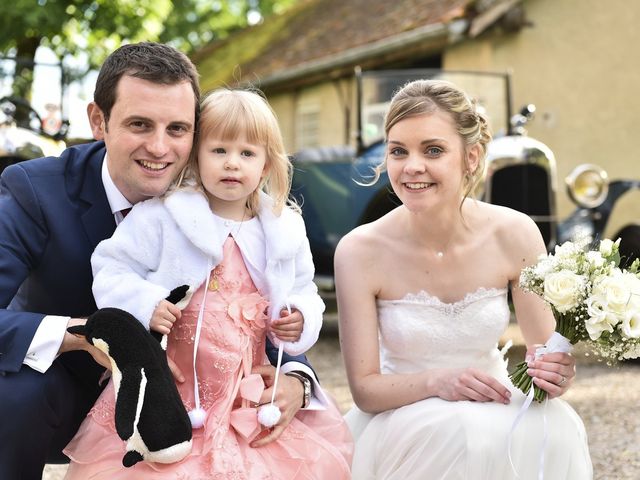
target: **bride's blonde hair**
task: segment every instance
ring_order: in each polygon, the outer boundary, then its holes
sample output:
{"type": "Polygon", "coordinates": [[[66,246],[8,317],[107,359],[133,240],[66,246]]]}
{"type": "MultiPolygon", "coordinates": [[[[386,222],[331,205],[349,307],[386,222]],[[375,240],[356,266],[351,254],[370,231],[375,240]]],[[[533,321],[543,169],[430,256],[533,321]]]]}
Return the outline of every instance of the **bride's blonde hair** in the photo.
{"type": "MultiPolygon", "coordinates": [[[[476,101],[471,99],[468,95],[451,82],[440,80],[418,80],[405,84],[392,98],[385,119],[384,129],[385,133],[385,141],[388,141],[388,135],[391,128],[404,119],[426,114],[433,113],[438,110],[445,112],[451,115],[457,128],[458,133],[463,141],[466,153],[469,147],[478,144],[481,150],[477,167],[474,171],[470,171],[469,165],[465,165],[464,187],[464,199],[472,193],[483,177],[487,144],[491,141],[491,134],[489,125],[486,117],[479,109],[476,101]]],[[[374,183],[386,168],[386,153],[384,162],[376,168],[374,183]]]]}
{"type": "Polygon", "coordinates": [[[220,88],[209,93],[202,101],[198,134],[187,165],[177,181],[176,188],[188,187],[204,190],[199,174],[197,154],[199,143],[203,138],[213,135],[224,141],[233,141],[244,135],[249,142],[264,146],[266,153],[265,174],[257,190],[250,195],[247,205],[253,215],[257,215],[259,208],[259,190],[263,190],[274,199],[273,211],[277,216],[287,204],[296,211],[300,210],[296,203],[289,197],[293,167],[285,151],[283,138],[274,112],[260,91],[253,89],[238,89],[220,88]]]}

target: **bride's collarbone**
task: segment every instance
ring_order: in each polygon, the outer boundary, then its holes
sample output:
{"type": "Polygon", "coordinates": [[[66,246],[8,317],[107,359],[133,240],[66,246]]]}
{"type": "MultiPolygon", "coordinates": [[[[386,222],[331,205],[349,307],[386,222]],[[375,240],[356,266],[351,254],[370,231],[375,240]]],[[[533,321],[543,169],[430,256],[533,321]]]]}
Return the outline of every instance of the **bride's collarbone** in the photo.
{"type": "Polygon", "coordinates": [[[464,265],[443,265],[443,262],[435,262],[435,265],[420,265],[416,263],[409,265],[405,268],[399,268],[395,271],[399,273],[396,277],[390,272],[385,283],[390,286],[389,290],[394,290],[396,294],[413,293],[423,291],[442,299],[459,299],[470,293],[482,288],[502,288],[506,283],[505,276],[486,268],[470,268],[464,265]]]}

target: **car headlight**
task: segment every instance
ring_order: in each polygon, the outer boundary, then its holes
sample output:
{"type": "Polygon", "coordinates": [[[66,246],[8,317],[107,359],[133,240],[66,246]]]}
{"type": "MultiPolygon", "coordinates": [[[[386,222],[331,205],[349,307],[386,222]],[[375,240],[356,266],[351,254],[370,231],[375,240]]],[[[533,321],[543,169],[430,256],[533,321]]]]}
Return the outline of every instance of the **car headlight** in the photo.
{"type": "Polygon", "coordinates": [[[594,208],[599,206],[606,198],[608,193],[609,183],[608,175],[605,170],[596,165],[588,164],[583,164],[578,166],[566,177],[565,181],[569,195],[575,203],[584,208],[594,208]]]}

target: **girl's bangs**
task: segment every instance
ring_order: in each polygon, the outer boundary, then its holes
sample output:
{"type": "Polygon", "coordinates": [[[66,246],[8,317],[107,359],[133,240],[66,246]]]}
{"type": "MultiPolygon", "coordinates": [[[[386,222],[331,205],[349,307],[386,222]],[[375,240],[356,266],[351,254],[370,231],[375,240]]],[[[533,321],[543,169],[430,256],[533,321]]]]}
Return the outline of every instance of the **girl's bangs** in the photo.
{"type": "Polygon", "coordinates": [[[213,135],[217,138],[223,141],[234,141],[243,136],[248,142],[256,144],[267,144],[268,137],[265,119],[261,119],[257,112],[248,105],[235,101],[231,98],[227,98],[228,101],[209,105],[202,115],[202,133],[206,136],[213,135]]]}

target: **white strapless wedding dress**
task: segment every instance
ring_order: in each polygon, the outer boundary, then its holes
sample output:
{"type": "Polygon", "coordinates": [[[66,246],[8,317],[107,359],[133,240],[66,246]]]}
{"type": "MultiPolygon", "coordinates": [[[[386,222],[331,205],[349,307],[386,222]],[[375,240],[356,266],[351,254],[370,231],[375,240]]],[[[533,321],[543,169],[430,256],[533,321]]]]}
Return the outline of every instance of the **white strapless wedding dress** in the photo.
{"type": "Polygon", "coordinates": [[[374,415],[366,414],[355,407],[345,416],[356,441],[352,475],[354,480],[476,480],[537,479],[542,462],[545,480],[590,480],[593,475],[583,423],[573,409],[563,400],[555,399],[542,404],[533,403],[524,415],[508,441],[509,433],[526,397],[509,382],[505,361],[497,347],[497,341],[506,328],[510,317],[506,289],[481,289],[450,305],[425,293],[409,295],[400,300],[378,300],[381,368],[382,373],[410,373],[432,368],[476,367],[487,372],[513,391],[510,405],[464,401],[451,402],[436,398],[430,398],[393,410],[374,415]],[[511,455],[516,474],[509,461],[509,442],[511,455]]]}

